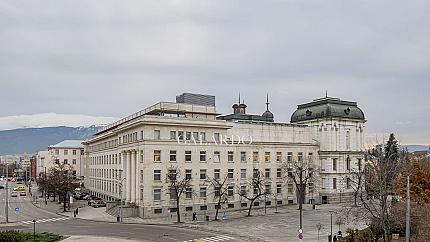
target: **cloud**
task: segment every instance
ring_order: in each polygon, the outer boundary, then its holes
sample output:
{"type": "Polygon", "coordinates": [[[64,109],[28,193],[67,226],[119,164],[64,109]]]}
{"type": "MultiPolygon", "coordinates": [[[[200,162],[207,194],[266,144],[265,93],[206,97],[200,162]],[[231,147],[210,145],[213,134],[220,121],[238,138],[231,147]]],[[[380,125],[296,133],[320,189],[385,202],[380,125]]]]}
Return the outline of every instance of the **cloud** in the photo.
{"type": "Polygon", "coordinates": [[[115,1],[13,1],[0,2],[0,80],[2,89],[0,93],[0,116],[6,116],[55,112],[94,116],[123,117],[159,101],[173,101],[175,96],[182,92],[198,92],[216,95],[218,111],[228,113],[240,90],[243,95],[251,113],[262,113],[265,109],[265,93],[270,92],[271,107],[277,121],[288,121],[297,105],[323,96],[327,89],[330,95],[357,102],[364,111],[368,120],[366,128],[369,133],[398,132],[414,141],[430,143],[427,125],[430,121],[427,96],[430,91],[430,49],[427,45],[430,41],[430,5],[426,0],[411,0],[406,6],[403,2],[386,0],[376,1],[276,1],[127,1],[119,3],[115,1]],[[398,126],[392,120],[413,120],[413,124],[398,126]]]}

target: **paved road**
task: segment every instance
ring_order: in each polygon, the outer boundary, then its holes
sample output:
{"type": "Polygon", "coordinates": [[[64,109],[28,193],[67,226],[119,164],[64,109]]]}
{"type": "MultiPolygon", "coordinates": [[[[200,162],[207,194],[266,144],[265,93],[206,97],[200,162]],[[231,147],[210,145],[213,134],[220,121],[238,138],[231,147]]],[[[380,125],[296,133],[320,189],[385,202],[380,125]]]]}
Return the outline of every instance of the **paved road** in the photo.
{"type": "MultiPolygon", "coordinates": [[[[45,231],[65,235],[87,235],[111,237],[128,239],[140,241],[156,242],[161,241],[189,241],[197,239],[203,239],[208,242],[213,241],[220,241],[239,242],[240,240],[227,235],[217,234],[166,226],[155,226],[140,224],[121,224],[102,222],[96,222],[65,217],[38,208],[33,205],[31,196],[26,196],[10,197],[11,191],[17,184],[9,182],[9,196],[10,200],[9,207],[9,221],[14,222],[19,224],[19,229],[29,231],[33,231],[33,225],[32,220],[36,218],[36,230],[40,232],[45,231]],[[19,212],[14,211],[17,207],[19,212]]],[[[0,190],[1,205],[0,208],[0,221],[4,223],[5,209],[5,190],[0,190]]],[[[0,230],[9,229],[0,227],[0,230]]],[[[5,182],[0,182],[1,185],[5,182]]]]}

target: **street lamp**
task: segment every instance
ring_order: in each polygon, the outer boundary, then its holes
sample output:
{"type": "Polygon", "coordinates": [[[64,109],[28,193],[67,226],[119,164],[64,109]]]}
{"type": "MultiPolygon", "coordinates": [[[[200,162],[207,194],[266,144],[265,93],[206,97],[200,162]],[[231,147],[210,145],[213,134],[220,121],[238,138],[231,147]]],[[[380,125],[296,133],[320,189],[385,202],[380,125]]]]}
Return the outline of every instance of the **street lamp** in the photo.
{"type": "Polygon", "coordinates": [[[123,181],[127,179],[125,177],[121,180],[120,185],[121,190],[120,193],[120,220],[121,224],[123,222],[122,217],[123,200],[123,181]]]}
{"type": "Polygon", "coordinates": [[[317,237],[318,235],[317,239],[318,237],[318,242],[319,242],[319,235],[321,228],[322,230],[322,225],[323,224],[319,223],[316,225],[318,232],[318,233],[317,237]]]}
{"type": "Polygon", "coordinates": [[[330,242],[333,242],[333,235],[332,231],[333,227],[332,229],[333,221],[333,215],[334,211],[329,211],[330,215],[330,242]]]}

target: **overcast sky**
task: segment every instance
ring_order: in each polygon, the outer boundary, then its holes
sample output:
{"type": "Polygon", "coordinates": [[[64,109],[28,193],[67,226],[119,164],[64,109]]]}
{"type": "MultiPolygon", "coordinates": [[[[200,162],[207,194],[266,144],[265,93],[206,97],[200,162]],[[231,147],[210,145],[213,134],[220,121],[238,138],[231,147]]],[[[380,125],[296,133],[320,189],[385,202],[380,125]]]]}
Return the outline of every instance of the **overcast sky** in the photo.
{"type": "Polygon", "coordinates": [[[329,95],[356,102],[364,110],[367,120],[366,131],[369,135],[395,132],[402,143],[415,144],[430,144],[430,110],[428,98],[430,91],[430,1],[395,1],[391,0],[347,1],[302,1],[218,1],[105,1],[34,1],[2,0],[0,4],[0,117],[49,113],[110,117],[123,117],[159,101],[174,101],[175,96],[183,92],[203,93],[216,95],[217,110],[225,113],[231,111],[231,105],[237,101],[238,91],[244,97],[249,113],[264,113],[266,91],[270,96],[271,108],[277,122],[288,121],[297,105],[324,96],[327,89],[329,95]]]}

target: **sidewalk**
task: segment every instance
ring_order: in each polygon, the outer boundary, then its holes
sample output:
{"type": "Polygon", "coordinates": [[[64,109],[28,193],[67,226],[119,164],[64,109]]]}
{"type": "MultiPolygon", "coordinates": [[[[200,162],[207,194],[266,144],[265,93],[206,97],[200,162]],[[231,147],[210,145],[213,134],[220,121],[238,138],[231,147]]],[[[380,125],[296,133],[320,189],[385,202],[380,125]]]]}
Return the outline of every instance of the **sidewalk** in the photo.
{"type": "MultiPolygon", "coordinates": [[[[134,242],[137,240],[131,240],[115,238],[107,237],[86,236],[71,236],[61,241],[74,242],[103,242],[107,241],[114,242],[134,242]]],[[[139,241],[141,241],[140,239],[139,241]]]]}

